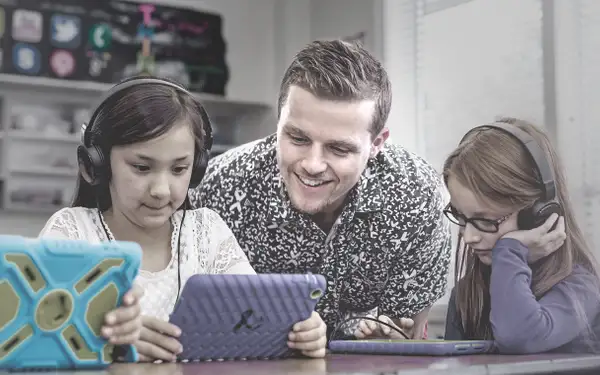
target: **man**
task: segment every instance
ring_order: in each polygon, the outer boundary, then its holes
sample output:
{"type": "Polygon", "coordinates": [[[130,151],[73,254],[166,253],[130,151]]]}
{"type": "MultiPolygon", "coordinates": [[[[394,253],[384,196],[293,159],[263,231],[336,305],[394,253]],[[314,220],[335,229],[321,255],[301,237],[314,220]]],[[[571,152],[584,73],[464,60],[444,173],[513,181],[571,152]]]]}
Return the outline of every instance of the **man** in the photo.
{"type": "Polygon", "coordinates": [[[327,291],[316,307],[330,330],[337,329],[347,335],[352,334],[359,323],[358,318],[346,325],[345,318],[368,315],[386,315],[399,325],[401,317],[413,319],[410,335],[414,338],[423,338],[429,307],[445,293],[450,254],[450,237],[449,226],[442,213],[445,203],[443,183],[435,170],[423,160],[397,145],[386,145],[389,131],[385,126],[391,104],[391,86],[383,66],[362,47],[340,41],[318,41],[310,44],[297,54],[283,77],[279,95],[277,133],[240,147],[212,159],[200,188],[190,193],[193,207],[206,206],[218,212],[228,224],[258,273],[316,273],[324,275],[328,281],[327,291]]]}

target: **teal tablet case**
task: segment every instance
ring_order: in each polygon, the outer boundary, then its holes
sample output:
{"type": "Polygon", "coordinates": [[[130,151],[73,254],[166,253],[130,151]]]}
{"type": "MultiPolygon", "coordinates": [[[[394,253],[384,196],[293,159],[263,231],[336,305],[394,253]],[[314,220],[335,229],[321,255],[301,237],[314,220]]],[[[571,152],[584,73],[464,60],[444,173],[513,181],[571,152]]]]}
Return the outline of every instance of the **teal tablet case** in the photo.
{"type": "Polygon", "coordinates": [[[20,236],[0,235],[0,369],[56,369],[103,368],[119,358],[126,362],[137,362],[137,354],[133,346],[115,347],[102,337],[100,332],[106,313],[121,305],[122,297],[132,286],[141,264],[141,249],[138,244],[127,242],[109,242],[101,244],[92,244],[82,241],[26,238],[20,236]]]}

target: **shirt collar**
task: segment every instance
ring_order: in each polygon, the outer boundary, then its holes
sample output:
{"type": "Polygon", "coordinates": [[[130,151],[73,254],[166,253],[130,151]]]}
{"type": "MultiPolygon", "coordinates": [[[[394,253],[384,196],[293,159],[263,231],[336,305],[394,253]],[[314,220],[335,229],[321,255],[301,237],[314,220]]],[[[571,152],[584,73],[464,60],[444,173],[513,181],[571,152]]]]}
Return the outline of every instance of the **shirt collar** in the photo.
{"type": "Polygon", "coordinates": [[[383,174],[385,172],[378,170],[376,161],[370,160],[357,185],[356,213],[373,213],[383,210],[386,199],[381,183],[381,179],[385,177],[383,174]]]}

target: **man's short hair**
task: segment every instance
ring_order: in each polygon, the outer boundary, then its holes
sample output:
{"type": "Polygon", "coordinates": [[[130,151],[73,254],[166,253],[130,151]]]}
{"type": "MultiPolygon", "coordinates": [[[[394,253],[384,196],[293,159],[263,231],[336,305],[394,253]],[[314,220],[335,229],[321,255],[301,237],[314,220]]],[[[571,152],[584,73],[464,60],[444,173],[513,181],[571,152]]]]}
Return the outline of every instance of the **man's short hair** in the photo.
{"type": "Polygon", "coordinates": [[[387,73],[379,61],[360,45],[339,40],[315,41],[309,44],[295,55],[282,80],[278,101],[278,117],[287,99],[290,86],[294,85],[302,88],[319,98],[337,101],[349,101],[374,100],[376,104],[373,120],[370,130],[374,137],[384,128],[390,110],[392,98],[391,85],[387,73]]]}

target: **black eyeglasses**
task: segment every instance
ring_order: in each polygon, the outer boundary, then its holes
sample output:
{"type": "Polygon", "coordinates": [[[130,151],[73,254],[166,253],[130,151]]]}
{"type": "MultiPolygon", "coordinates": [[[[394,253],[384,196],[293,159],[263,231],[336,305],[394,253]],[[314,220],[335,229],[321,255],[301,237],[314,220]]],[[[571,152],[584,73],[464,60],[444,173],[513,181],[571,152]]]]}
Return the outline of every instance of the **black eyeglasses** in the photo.
{"type": "Polygon", "coordinates": [[[499,225],[509,218],[511,214],[506,215],[500,218],[495,220],[483,218],[474,217],[468,218],[464,215],[458,212],[455,208],[448,204],[443,213],[451,222],[460,226],[465,227],[467,223],[471,223],[474,227],[483,232],[490,233],[496,233],[499,229],[499,225]]]}

